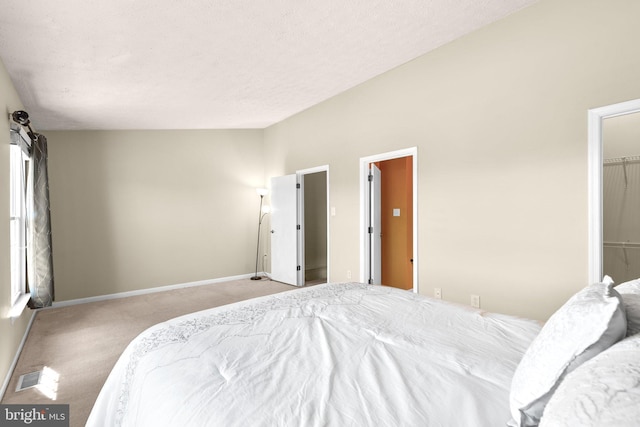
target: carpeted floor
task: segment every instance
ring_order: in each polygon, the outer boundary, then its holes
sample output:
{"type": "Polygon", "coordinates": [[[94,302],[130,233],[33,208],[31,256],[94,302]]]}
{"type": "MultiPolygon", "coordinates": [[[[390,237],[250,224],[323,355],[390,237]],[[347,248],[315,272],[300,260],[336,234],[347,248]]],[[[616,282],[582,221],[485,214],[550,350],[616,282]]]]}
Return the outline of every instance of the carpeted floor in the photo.
{"type": "Polygon", "coordinates": [[[41,310],[37,313],[12,377],[2,401],[3,404],[70,404],[70,426],[84,426],[97,396],[105,380],[121,353],[132,339],[147,328],[157,323],[185,314],[250,298],[291,290],[299,288],[268,280],[254,281],[245,279],[136,296],[41,310]],[[15,392],[19,375],[39,370],[48,367],[59,375],[57,386],[48,387],[51,397],[34,388],[15,392]]]}

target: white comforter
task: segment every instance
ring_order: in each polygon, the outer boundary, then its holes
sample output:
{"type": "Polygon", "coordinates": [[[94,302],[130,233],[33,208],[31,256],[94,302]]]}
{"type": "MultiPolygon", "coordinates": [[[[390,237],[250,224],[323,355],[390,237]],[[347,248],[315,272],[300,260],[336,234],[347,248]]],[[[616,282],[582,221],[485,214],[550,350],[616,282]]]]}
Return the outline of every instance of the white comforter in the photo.
{"type": "Polygon", "coordinates": [[[154,326],[137,337],[124,352],[105,383],[88,420],[87,426],[306,426],[504,426],[509,419],[508,394],[512,375],[525,350],[540,328],[537,322],[484,312],[386,287],[357,284],[329,284],[272,295],[187,315],[154,326]]]}

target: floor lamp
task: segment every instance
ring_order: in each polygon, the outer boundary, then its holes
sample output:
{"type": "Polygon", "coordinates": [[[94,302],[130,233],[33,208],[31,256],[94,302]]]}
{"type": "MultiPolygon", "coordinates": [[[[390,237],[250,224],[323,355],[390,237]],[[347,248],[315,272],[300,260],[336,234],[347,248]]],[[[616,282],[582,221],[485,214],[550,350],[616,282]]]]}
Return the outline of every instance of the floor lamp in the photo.
{"type": "Polygon", "coordinates": [[[256,191],[260,198],[259,220],[258,225],[257,245],[256,250],[255,271],[255,275],[250,280],[260,280],[263,278],[258,275],[258,262],[259,258],[260,238],[261,225],[264,217],[269,211],[268,206],[263,206],[263,200],[264,196],[268,193],[268,190],[264,188],[257,188],[256,191]]]}

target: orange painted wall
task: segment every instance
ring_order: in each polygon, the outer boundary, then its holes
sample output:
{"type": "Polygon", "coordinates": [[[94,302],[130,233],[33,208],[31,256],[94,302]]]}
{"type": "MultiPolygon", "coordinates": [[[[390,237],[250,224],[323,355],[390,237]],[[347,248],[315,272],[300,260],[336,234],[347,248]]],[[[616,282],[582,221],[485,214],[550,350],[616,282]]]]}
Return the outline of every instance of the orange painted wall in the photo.
{"type": "Polygon", "coordinates": [[[377,164],[381,171],[381,184],[382,190],[381,205],[382,213],[381,217],[382,223],[382,284],[410,290],[413,286],[412,262],[413,254],[413,244],[412,240],[413,228],[412,178],[413,174],[411,157],[406,157],[378,162],[377,164]],[[400,216],[393,216],[393,209],[400,209],[400,216]]]}

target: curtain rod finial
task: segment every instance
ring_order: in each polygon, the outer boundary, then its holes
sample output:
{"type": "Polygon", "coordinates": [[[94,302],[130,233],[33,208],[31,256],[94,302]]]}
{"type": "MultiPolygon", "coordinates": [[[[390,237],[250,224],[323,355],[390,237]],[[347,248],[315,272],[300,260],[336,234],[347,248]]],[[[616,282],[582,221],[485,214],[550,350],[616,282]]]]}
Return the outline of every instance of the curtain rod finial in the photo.
{"type": "Polygon", "coordinates": [[[30,123],[29,116],[27,112],[22,110],[16,110],[18,111],[14,111],[11,115],[12,119],[17,123],[24,126],[28,126],[30,123]]]}

